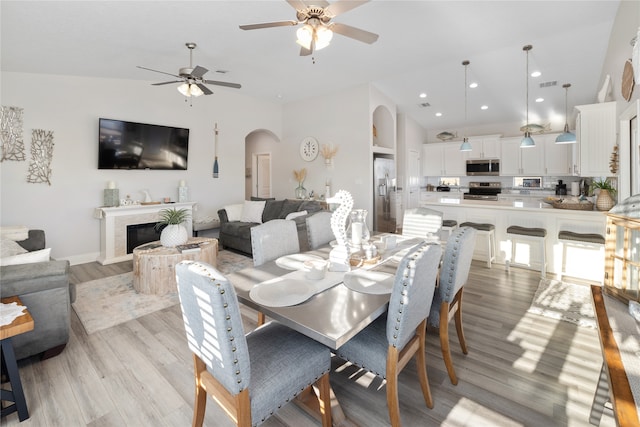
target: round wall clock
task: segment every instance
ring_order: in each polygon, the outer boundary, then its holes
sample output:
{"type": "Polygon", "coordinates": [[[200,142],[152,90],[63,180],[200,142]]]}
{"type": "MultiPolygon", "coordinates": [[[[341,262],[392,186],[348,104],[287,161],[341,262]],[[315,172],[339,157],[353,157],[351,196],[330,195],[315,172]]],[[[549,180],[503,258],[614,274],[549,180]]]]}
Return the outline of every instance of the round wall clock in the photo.
{"type": "Polygon", "coordinates": [[[315,138],[311,137],[305,137],[302,141],[300,145],[300,154],[302,158],[306,161],[313,161],[317,156],[319,152],[319,146],[318,142],[315,138]]]}

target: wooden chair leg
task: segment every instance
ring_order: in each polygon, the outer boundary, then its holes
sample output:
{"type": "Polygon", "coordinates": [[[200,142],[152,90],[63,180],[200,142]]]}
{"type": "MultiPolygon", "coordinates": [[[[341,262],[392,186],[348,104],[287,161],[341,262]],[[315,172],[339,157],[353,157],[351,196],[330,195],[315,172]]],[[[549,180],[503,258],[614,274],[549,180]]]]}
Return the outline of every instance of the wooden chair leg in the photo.
{"type": "Polygon", "coordinates": [[[194,411],[192,423],[192,427],[202,427],[205,413],[206,406],[207,392],[203,387],[200,380],[201,372],[207,369],[205,363],[197,356],[193,353],[194,365],[195,387],[194,411]]]}
{"type": "Polygon", "coordinates": [[[449,303],[443,301],[440,308],[440,320],[439,331],[441,347],[444,362],[450,379],[453,385],[457,385],[458,382],[453,365],[450,350],[448,333],[449,311],[449,303]]]}
{"type": "Polygon", "coordinates": [[[386,368],[386,374],[387,402],[391,426],[394,427],[400,427],[401,423],[400,418],[398,392],[398,360],[399,356],[397,348],[389,345],[388,350],[386,368]]]}
{"type": "Polygon", "coordinates": [[[266,317],[263,312],[258,312],[257,325],[257,327],[261,326],[265,323],[265,319],[266,317]]]}
{"type": "Polygon", "coordinates": [[[416,355],[417,371],[426,406],[431,409],[433,408],[434,404],[429,385],[426,367],[426,350],[425,346],[426,330],[426,321],[423,321],[418,327],[417,334],[419,338],[419,347],[416,355]]]}
{"type": "Polygon", "coordinates": [[[249,393],[249,389],[246,388],[235,396],[236,403],[235,405],[237,412],[237,427],[252,427],[251,406],[249,393]]]}
{"type": "Polygon", "coordinates": [[[317,385],[319,390],[319,394],[318,398],[320,409],[322,424],[323,427],[332,427],[331,399],[331,393],[329,377],[329,373],[327,373],[318,380],[317,385]]]}
{"type": "Polygon", "coordinates": [[[461,349],[464,354],[468,354],[464,332],[462,322],[462,293],[463,287],[458,292],[454,299],[454,304],[456,308],[455,317],[455,323],[457,334],[461,349]]]}

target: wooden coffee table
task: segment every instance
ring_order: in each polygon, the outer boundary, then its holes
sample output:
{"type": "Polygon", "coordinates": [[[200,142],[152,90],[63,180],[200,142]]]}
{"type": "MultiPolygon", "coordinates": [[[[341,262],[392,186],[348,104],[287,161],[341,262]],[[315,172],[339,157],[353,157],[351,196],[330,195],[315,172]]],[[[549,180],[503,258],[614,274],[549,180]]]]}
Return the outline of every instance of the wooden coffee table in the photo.
{"type": "MultiPolygon", "coordinates": [[[[3,417],[9,414],[17,411],[20,422],[29,418],[28,410],[18,369],[12,342],[12,337],[32,330],[34,329],[34,321],[30,313],[25,310],[22,315],[13,320],[10,324],[0,326],[1,352],[7,375],[11,386],[11,390],[1,389],[1,400],[14,403],[6,407],[2,408],[1,413],[3,417]]],[[[0,299],[2,303],[7,304],[15,302],[20,306],[24,306],[18,296],[14,296],[0,299]]]]}
{"type": "Polygon", "coordinates": [[[198,244],[200,250],[196,252],[188,252],[182,253],[176,248],[163,247],[159,241],[148,243],[135,248],[133,252],[133,286],[136,291],[147,294],[163,295],[170,292],[177,292],[177,286],[175,276],[175,265],[184,260],[191,260],[204,262],[217,267],[218,240],[214,238],[195,237],[188,240],[187,244],[198,244]]]}

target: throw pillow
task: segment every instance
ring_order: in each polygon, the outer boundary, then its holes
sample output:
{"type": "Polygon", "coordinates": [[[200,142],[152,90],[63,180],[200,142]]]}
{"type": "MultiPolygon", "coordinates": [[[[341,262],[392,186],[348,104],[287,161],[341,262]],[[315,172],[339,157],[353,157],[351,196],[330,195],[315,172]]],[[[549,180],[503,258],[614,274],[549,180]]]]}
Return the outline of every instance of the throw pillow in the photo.
{"type": "Polygon", "coordinates": [[[243,208],[244,204],[233,204],[235,205],[230,205],[223,207],[226,211],[228,220],[231,221],[239,221],[241,220],[243,208]]]}
{"type": "Polygon", "coordinates": [[[50,260],[50,254],[51,248],[48,248],[37,251],[34,251],[12,256],[6,257],[0,259],[0,266],[4,266],[21,264],[25,264],[41,262],[46,262],[50,260]]]}
{"type": "Polygon", "coordinates": [[[278,219],[284,203],[284,200],[270,200],[266,202],[262,219],[262,223],[267,222],[273,219],[278,219]]]}
{"type": "Polygon", "coordinates": [[[308,212],[305,210],[302,211],[294,212],[288,214],[285,218],[287,220],[293,220],[294,218],[302,216],[307,215],[308,212]]]}
{"type": "Polygon", "coordinates": [[[302,200],[294,199],[296,200],[289,199],[285,199],[283,205],[282,209],[280,213],[279,218],[284,219],[289,214],[293,212],[298,211],[300,206],[302,202],[302,200]]]}
{"type": "Polygon", "coordinates": [[[258,223],[262,223],[262,216],[264,209],[266,201],[245,201],[242,213],[241,221],[244,222],[258,223]]]}
{"type": "Polygon", "coordinates": [[[6,239],[2,238],[0,241],[0,258],[3,258],[20,254],[26,253],[27,251],[15,241],[10,239],[6,239]]]}

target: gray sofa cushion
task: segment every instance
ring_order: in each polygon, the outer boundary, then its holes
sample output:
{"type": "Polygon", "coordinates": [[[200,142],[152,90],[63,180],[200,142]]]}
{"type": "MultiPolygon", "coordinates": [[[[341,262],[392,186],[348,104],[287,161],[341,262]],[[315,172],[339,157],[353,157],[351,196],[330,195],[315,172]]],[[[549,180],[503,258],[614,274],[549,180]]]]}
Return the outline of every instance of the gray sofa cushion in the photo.
{"type": "Polygon", "coordinates": [[[284,200],[267,200],[264,209],[262,217],[263,223],[267,222],[274,219],[279,219],[280,212],[282,211],[284,200]]]}
{"type": "Polygon", "coordinates": [[[285,199],[283,202],[283,206],[278,217],[278,218],[283,219],[285,219],[288,214],[299,211],[299,207],[304,202],[300,200],[285,199]]]}

